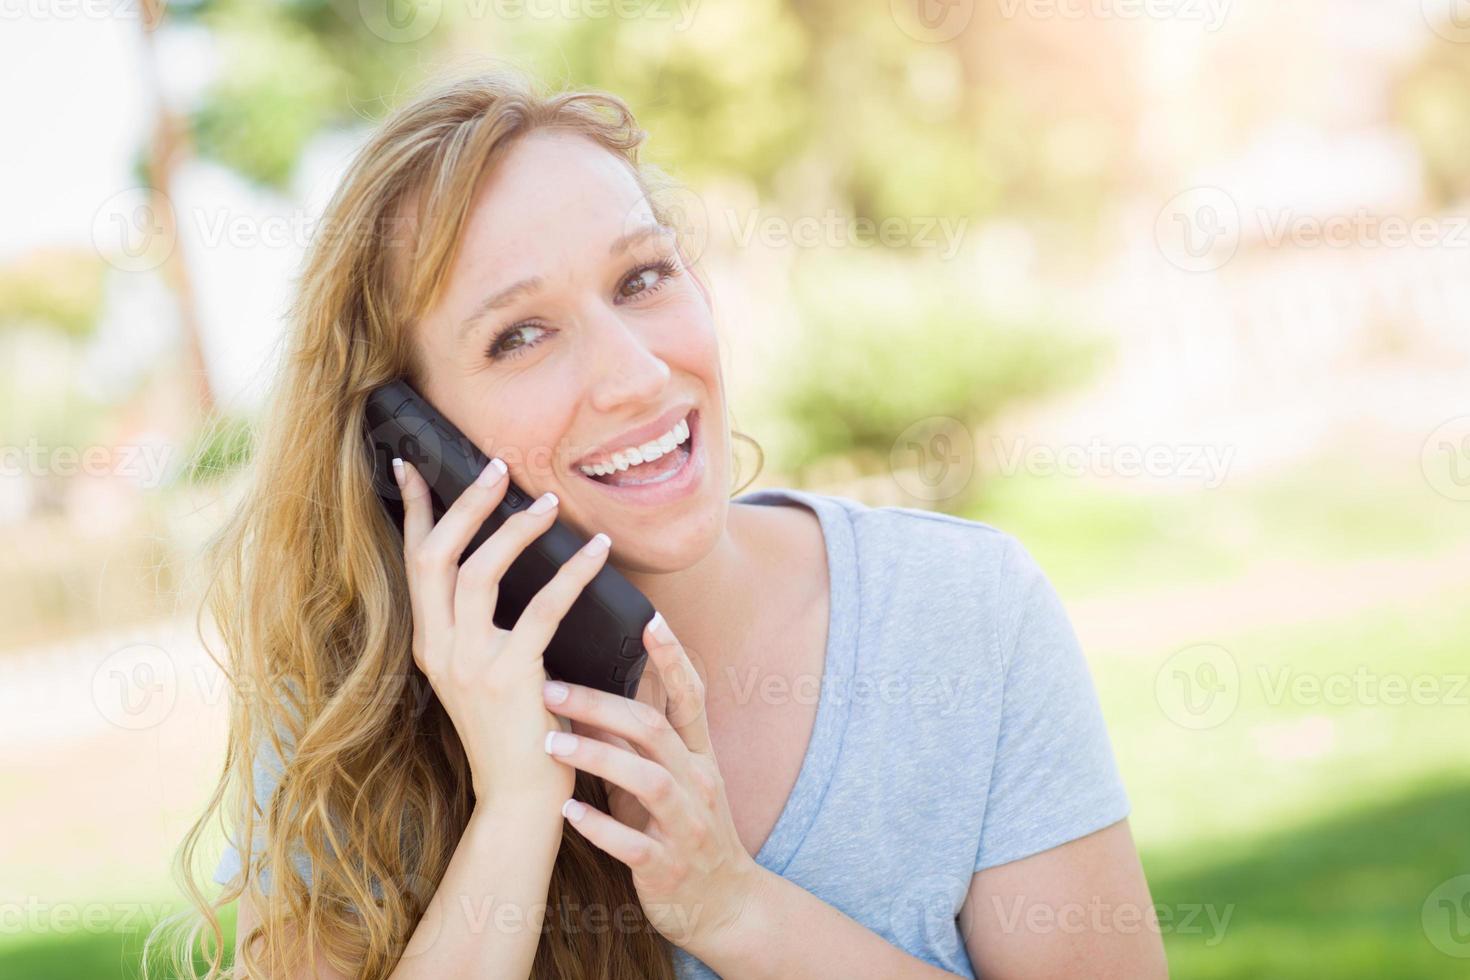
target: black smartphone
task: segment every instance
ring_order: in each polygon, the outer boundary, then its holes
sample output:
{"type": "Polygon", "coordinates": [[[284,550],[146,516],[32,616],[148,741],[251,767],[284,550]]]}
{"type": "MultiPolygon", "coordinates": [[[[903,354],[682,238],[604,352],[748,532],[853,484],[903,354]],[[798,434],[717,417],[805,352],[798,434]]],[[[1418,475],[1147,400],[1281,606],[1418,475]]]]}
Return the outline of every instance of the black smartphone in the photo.
{"type": "MultiPolygon", "coordinates": [[[[390,466],[394,456],[410,462],[429,484],[435,522],[489,463],[486,456],[410,385],[400,379],[374,390],[367,399],[364,422],[366,441],[372,461],[374,489],[397,528],[402,529],[403,503],[390,466]]],[[[641,638],[655,611],[647,598],[611,565],[605,563],[570,607],[544,653],[545,668],[552,677],[633,698],[648,657],[641,638]]],[[[501,580],[493,622],[502,629],[511,629],[533,596],[587,540],[558,519],[517,557],[501,580]]],[[[478,530],[459,559],[461,563],[511,515],[530,506],[531,498],[512,481],[499,505],[478,530]]]]}

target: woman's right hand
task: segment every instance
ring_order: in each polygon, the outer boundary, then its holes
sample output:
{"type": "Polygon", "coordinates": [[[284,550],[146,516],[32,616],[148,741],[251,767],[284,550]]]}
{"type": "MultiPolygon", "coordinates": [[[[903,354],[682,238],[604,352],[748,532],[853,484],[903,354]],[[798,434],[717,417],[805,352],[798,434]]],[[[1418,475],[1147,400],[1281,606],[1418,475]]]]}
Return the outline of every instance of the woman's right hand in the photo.
{"type": "Polygon", "coordinates": [[[453,722],[470,763],[477,803],[527,802],[555,814],[574,789],[575,771],[549,755],[543,747],[547,733],[562,726],[545,707],[542,693],[546,675],[542,653],[573,602],[606,561],[606,535],[595,536],[538,591],[510,631],[498,628],[492,620],[501,578],[523,549],[553,525],[557,508],[556,496],[547,493],[531,507],[512,515],[459,565],[459,556],[503,497],[509,483],[502,463],[494,459],[435,524],[427,483],[408,462],[395,460],[394,467],[404,502],[404,551],[413,620],[412,653],[453,722]]]}

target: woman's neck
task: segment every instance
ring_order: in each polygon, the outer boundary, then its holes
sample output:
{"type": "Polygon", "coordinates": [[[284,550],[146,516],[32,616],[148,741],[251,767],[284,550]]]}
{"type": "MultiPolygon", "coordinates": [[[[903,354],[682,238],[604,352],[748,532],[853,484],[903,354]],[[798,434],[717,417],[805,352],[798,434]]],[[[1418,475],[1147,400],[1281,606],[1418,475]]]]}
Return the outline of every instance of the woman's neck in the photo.
{"type": "Polygon", "coordinates": [[[772,609],[768,591],[780,583],[770,572],[780,565],[783,544],[764,506],[731,503],[728,509],[725,529],[714,548],[693,566],[670,573],[623,572],[665,618],[707,683],[713,673],[734,666],[750,635],[761,633],[761,624],[772,609]]]}

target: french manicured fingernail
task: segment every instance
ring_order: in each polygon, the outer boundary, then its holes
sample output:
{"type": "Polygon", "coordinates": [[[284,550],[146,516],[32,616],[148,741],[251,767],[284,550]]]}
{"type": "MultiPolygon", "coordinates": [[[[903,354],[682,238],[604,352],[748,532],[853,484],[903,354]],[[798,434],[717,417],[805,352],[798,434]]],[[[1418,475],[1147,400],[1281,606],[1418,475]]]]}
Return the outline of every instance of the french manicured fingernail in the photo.
{"type": "Polygon", "coordinates": [[[597,532],[583,547],[584,552],[591,556],[599,555],[606,551],[610,545],[610,539],[608,535],[602,532],[597,532]]]}
{"type": "Polygon", "coordinates": [[[507,472],[506,464],[497,457],[491,459],[477,477],[476,482],[483,486],[494,486],[507,472]]]}
{"type": "Polygon", "coordinates": [[[545,681],[543,688],[544,701],[551,704],[561,704],[568,698],[569,690],[565,684],[557,681],[545,681]]]}
{"type": "Polygon", "coordinates": [[[548,491],[539,497],[529,508],[529,512],[538,514],[547,511],[556,505],[558,501],[557,496],[553,493],[548,491]]]}
{"type": "Polygon", "coordinates": [[[402,458],[397,457],[392,458],[392,467],[395,479],[400,489],[404,489],[404,470],[402,458]]]}
{"type": "Polygon", "coordinates": [[[562,756],[569,755],[577,746],[577,735],[559,731],[552,731],[547,734],[545,742],[545,749],[549,754],[562,756]]]}
{"type": "Polygon", "coordinates": [[[654,616],[650,621],[647,630],[665,640],[673,640],[672,634],[660,612],[656,611],[654,616]]]}
{"type": "Polygon", "coordinates": [[[587,808],[585,804],[573,798],[569,798],[563,805],[561,811],[564,817],[569,820],[574,822],[579,820],[585,815],[587,808]]]}

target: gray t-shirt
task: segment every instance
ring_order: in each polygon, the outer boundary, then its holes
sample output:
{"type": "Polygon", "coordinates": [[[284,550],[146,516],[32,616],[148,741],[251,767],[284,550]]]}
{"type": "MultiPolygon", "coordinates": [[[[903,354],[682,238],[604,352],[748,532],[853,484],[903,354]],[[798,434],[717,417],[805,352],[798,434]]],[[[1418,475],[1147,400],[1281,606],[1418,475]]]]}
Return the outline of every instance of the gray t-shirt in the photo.
{"type": "MultiPolygon", "coordinates": [[[[980,522],[910,508],[870,507],[845,497],[774,487],[742,494],[737,503],[805,505],[817,513],[825,539],[831,590],[827,647],[814,726],[796,783],[756,860],[919,959],[965,977],[975,977],[956,920],[973,873],[1033,855],[1116,823],[1131,812],[1085,660],[1060,601],[1037,564],[1013,536],[980,522]]],[[[677,975],[686,980],[716,976],[696,958],[676,948],[677,975]]],[[[230,848],[215,876],[222,883],[239,868],[239,854],[230,848]]],[[[257,779],[271,772],[269,758],[257,766],[257,779]]],[[[810,696],[794,688],[778,696],[810,696]]]]}

